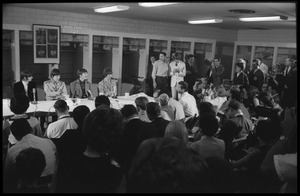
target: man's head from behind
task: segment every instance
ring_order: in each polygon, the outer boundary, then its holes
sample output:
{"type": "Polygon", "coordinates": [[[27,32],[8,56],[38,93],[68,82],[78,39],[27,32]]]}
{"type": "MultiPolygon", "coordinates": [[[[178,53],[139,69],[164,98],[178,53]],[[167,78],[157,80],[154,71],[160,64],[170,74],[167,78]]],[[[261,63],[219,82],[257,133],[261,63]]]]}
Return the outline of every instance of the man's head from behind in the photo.
{"type": "Polygon", "coordinates": [[[142,97],[138,97],[135,99],[135,103],[137,107],[138,112],[140,110],[146,110],[146,105],[149,101],[147,97],[141,96],[142,97]]]}
{"type": "Polygon", "coordinates": [[[14,97],[11,99],[10,106],[11,111],[15,114],[24,114],[27,110],[28,109],[30,104],[28,103],[30,102],[28,97],[27,96],[22,94],[23,95],[19,95],[16,97],[14,97]]]}
{"type": "Polygon", "coordinates": [[[90,110],[87,106],[83,105],[79,105],[81,106],[77,106],[73,111],[73,117],[75,121],[78,125],[78,126],[82,126],[85,118],[86,116],[90,111],[90,110]]]}
{"type": "Polygon", "coordinates": [[[61,100],[57,100],[54,105],[55,110],[58,115],[61,114],[63,114],[68,113],[69,107],[66,102],[67,101],[61,100]]]}
{"type": "Polygon", "coordinates": [[[11,131],[14,137],[19,141],[26,135],[32,132],[32,129],[30,125],[27,120],[28,119],[17,119],[13,121],[10,127],[11,129],[11,131]]]}
{"type": "Polygon", "coordinates": [[[146,109],[148,117],[151,121],[152,121],[158,117],[161,116],[161,112],[159,104],[155,102],[150,102],[146,105],[146,109]]]}
{"type": "Polygon", "coordinates": [[[28,185],[32,184],[40,177],[44,170],[46,166],[46,161],[45,156],[42,151],[36,148],[27,148],[23,150],[17,155],[15,164],[18,178],[20,179],[28,185]]]}
{"type": "Polygon", "coordinates": [[[95,107],[97,108],[98,106],[105,105],[109,107],[110,107],[111,103],[108,97],[104,95],[100,95],[96,97],[95,100],[95,107]]]}

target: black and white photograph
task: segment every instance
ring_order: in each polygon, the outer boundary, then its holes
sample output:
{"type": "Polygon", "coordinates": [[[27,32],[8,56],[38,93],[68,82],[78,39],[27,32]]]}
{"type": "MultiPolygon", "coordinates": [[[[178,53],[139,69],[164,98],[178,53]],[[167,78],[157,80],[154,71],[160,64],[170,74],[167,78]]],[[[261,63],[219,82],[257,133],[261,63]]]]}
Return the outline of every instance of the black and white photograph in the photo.
{"type": "Polygon", "coordinates": [[[2,119],[3,193],[88,193],[100,194],[107,193],[142,193],[246,194],[298,193],[298,158],[298,102],[297,43],[298,39],[297,27],[298,1],[251,1],[125,2],[106,1],[84,2],[9,2],[2,5],[2,90],[3,104],[2,119]]]}

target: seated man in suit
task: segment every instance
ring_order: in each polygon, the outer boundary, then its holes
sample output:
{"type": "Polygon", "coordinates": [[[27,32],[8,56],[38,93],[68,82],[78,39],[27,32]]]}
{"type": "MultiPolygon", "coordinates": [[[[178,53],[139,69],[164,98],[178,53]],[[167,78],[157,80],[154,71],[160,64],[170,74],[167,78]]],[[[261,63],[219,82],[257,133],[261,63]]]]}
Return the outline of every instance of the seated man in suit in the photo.
{"type": "Polygon", "coordinates": [[[103,70],[103,74],[104,78],[103,80],[99,82],[98,87],[99,91],[99,95],[105,95],[109,97],[113,97],[117,95],[117,87],[116,82],[113,78],[112,80],[112,70],[108,67],[107,67],[103,70]]]}
{"type": "Polygon", "coordinates": [[[93,96],[91,92],[91,82],[88,81],[88,73],[86,69],[85,69],[82,68],[77,71],[78,79],[72,82],[71,81],[70,88],[71,93],[70,97],[75,98],[93,98],[93,96]]]}
{"type": "Polygon", "coordinates": [[[33,75],[30,71],[25,70],[21,72],[21,81],[14,83],[13,87],[14,97],[18,97],[20,94],[28,96],[29,100],[32,101],[37,101],[38,99],[37,94],[36,85],[33,81],[32,83],[33,75]]]}
{"type": "Polygon", "coordinates": [[[57,69],[53,69],[50,74],[51,80],[48,80],[44,82],[44,89],[46,96],[46,100],[50,100],[63,99],[68,95],[66,86],[64,82],[60,81],[60,71],[57,69]]]}

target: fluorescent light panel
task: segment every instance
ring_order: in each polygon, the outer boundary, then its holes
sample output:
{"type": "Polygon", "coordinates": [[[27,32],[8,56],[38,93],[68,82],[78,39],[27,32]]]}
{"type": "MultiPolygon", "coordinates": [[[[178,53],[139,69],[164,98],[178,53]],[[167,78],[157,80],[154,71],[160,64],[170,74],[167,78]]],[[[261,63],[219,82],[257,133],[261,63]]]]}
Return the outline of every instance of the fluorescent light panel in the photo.
{"type": "Polygon", "coordinates": [[[216,23],[220,23],[224,21],[221,19],[209,19],[207,20],[200,20],[188,21],[189,24],[203,24],[216,23]]]}
{"type": "Polygon", "coordinates": [[[247,22],[262,21],[276,21],[287,20],[288,17],[282,16],[268,16],[266,17],[253,17],[243,18],[239,18],[240,21],[247,22]]]}
{"type": "Polygon", "coordinates": [[[99,8],[94,9],[95,12],[102,13],[114,12],[119,11],[128,10],[129,8],[129,6],[120,5],[116,5],[116,6],[105,7],[99,8]]]}
{"type": "Polygon", "coordinates": [[[146,7],[153,7],[162,6],[174,4],[178,4],[176,3],[139,3],[138,2],[139,6],[146,7]]]}

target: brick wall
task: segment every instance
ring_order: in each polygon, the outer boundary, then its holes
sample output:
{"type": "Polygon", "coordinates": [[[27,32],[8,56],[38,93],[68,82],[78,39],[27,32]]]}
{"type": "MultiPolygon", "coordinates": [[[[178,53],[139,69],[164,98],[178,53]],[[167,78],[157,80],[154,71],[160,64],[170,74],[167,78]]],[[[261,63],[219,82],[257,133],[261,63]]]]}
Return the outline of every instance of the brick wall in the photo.
{"type": "Polygon", "coordinates": [[[273,30],[241,30],[238,32],[238,36],[237,41],[254,42],[272,42],[291,43],[296,43],[296,29],[277,29],[273,30]]]}

